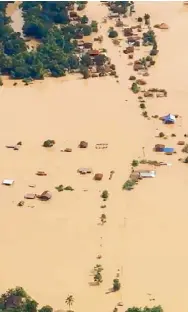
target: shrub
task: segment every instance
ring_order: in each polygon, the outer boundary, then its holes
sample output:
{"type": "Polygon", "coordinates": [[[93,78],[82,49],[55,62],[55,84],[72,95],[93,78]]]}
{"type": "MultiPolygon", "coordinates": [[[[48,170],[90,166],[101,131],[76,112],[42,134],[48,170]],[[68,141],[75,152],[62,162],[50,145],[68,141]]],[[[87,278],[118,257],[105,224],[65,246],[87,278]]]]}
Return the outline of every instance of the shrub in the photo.
{"type": "Polygon", "coordinates": [[[145,109],[146,107],[144,103],[141,103],[140,106],[141,109],[145,109]]]}
{"type": "Polygon", "coordinates": [[[131,90],[134,91],[132,92],[136,94],[137,93],[141,90],[140,89],[137,83],[135,82],[133,82],[132,85],[131,90]]]}
{"type": "Polygon", "coordinates": [[[117,278],[113,280],[113,290],[116,291],[120,290],[121,286],[120,281],[119,283],[119,278],[118,280],[117,278]]]}
{"type": "Polygon", "coordinates": [[[110,30],[108,36],[110,38],[114,38],[118,37],[118,32],[113,29],[114,30],[110,30]]]}
{"type": "Polygon", "coordinates": [[[81,18],[81,24],[87,24],[89,20],[87,16],[85,15],[84,14],[81,18]]]}
{"type": "Polygon", "coordinates": [[[77,8],[78,10],[79,11],[84,10],[86,5],[84,4],[79,4],[77,8]]]}
{"type": "Polygon", "coordinates": [[[146,119],[148,116],[148,115],[147,111],[143,111],[142,114],[146,119]]]}
{"type": "Polygon", "coordinates": [[[146,61],[152,61],[152,57],[148,55],[146,58],[146,61]]]}
{"type": "Polygon", "coordinates": [[[139,165],[139,161],[137,160],[133,160],[131,164],[134,168],[135,167],[139,165]]]}
{"type": "Polygon", "coordinates": [[[97,21],[92,21],[91,24],[92,32],[98,32],[98,25],[97,21]]]}
{"type": "Polygon", "coordinates": [[[97,264],[94,268],[94,272],[102,272],[104,270],[101,264],[97,264]]]}
{"type": "Polygon", "coordinates": [[[159,134],[159,138],[160,136],[161,138],[165,136],[166,135],[162,132],[160,132],[159,134]]]}
{"type": "Polygon", "coordinates": [[[143,20],[143,18],[142,17],[138,17],[137,21],[138,19],[138,22],[142,22],[143,20]]]}
{"type": "Polygon", "coordinates": [[[69,191],[74,191],[74,190],[71,186],[67,186],[63,189],[69,191]]]}
{"type": "Polygon", "coordinates": [[[63,185],[58,185],[60,186],[56,186],[55,188],[58,192],[62,192],[64,190],[63,185]]]}
{"type": "Polygon", "coordinates": [[[94,276],[94,280],[98,285],[103,282],[101,273],[100,272],[96,272],[94,276]]]}
{"type": "Polygon", "coordinates": [[[172,137],[176,137],[176,134],[172,133],[171,136],[172,137]]]}
{"type": "Polygon", "coordinates": [[[184,159],[184,163],[188,163],[188,156],[184,159]]]}
{"type": "Polygon", "coordinates": [[[55,143],[55,141],[50,139],[49,139],[45,141],[44,140],[43,146],[46,147],[52,147],[55,143]]]}
{"type": "Polygon", "coordinates": [[[124,184],[122,188],[124,190],[130,190],[134,189],[134,186],[136,182],[132,180],[127,180],[124,184]]]}
{"type": "Polygon", "coordinates": [[[116,68],[115,64],[111,64],[110,67],[112,70],[116,70],[116,68]]]}

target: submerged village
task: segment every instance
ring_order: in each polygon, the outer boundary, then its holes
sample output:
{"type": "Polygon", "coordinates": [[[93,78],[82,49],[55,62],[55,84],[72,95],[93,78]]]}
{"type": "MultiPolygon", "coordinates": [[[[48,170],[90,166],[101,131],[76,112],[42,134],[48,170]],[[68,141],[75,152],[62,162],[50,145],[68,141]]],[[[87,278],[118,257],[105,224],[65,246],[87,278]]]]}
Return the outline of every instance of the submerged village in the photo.
{"type": "MultiPolygon", "coordinates": [[[[167,191],[177,199],[176,207],[184,191],[178,192],[174,183],[170,186],[163,182],[166,175],[170,181],[173,170],[182,174],[187,171],[188,155],[188,137],[181,105],[169,105],[167,100],[173,101],[173,92],[168,83],[172,76],[163,80],[159,71],[161,58],[168,59],[166,52],[169,37],[169,50],[173,45],[173,30],[178,37],[172,25],[175,15],[177,20],[177,29],[185,28],[186,20],[180,24],[187,12],[187,2],[174,4],[171,16],[167,14],[171,4],[138,3],[133,1],[59,1],[0,2],[1,17],[0,92],[2,107],[2,127],[1,150],[3,162],[1,173],[2,212],[1,219],[2,235],[1,242],[6,255],[2,265],[4,271],[10,268],[10,273],[3,275],[0,302],[2,311],[33,312],[73,311],[78,312],[88,308],[93,312],[101,308],[106,312],[172,312],[176,310],[183,295],[178,293],[173,308],[171,304],[178,290],[173,288],[168,293],[168,288],[172,284],[172,272],[176,270],[169,265],[171,259],[175,261],[180,245],[167,229],[166,220],[173,220],[173,228],[177,227],[180,216],[174,209],[163,220],[163,211],[158,208],[160,197],[163,202],[167,191]],[[15,12],[21,19],[21,30],[14,19],[15,12]],[[167,251],[171,246],[173,251],[168,258],[167,251]],[[10,128],[6,127],[8,117],[10,128]]],[[[183,237],[186,226],[186,213],[183,209],[180,214],[185,223],[176,232],[183,237]]],[[[182,83],[177,92],[180,99],[186,102],[186,92],[182,83]]],[[[182,264],[182,272],[175,274],[179,284],[185,273],[182,264]]],[[[180,71],[175,79],[182,75],[180,71]]]]}

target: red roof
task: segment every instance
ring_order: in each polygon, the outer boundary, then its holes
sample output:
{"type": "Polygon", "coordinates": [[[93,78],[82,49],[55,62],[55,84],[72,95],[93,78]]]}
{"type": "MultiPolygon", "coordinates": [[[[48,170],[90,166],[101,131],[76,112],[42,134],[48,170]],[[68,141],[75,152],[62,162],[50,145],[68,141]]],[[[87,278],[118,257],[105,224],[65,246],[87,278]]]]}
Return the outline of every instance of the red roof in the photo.
{"type": "Polygon", "coordinates": [[[89,53],[91,55],[96,56],[94,55],[99,55],[100,52],[97,50],[90,50],[89,53]]]}

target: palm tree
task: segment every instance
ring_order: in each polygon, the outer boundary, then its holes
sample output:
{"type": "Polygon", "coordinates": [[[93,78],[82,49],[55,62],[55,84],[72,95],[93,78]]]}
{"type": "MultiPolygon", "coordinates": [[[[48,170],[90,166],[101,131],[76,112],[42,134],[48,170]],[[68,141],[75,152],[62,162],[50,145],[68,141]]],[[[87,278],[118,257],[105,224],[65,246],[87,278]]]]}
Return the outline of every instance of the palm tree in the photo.
{"type": "Polygon", "coordinates": [[[65,301],[65,302],[69,307],[69,311],[71,311],[70,308],[73,304],[74,302],[74,297],[72,295],[68,295],[65,301]]]}

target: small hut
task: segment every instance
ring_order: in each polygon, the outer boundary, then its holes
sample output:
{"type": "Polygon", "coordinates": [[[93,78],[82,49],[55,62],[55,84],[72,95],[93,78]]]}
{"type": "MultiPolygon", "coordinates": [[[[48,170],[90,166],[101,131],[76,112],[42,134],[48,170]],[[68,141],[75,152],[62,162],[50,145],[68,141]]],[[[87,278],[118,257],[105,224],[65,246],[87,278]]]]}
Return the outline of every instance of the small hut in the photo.
{"type": "Polygon", "coordinates": [[[154,150],[157,152],[163,152],[165,147],[165,145],[161,144],[156,144],[154,150]]]}
{"type": "Polygon", "coordinates": [[[101,173],[96,173],[94,177],[94,180],[99,181],[101,181],[103,177],[103,174],[101,173]]]}
{"type": "Polygon", "coordinates": [[[84,141],[81,141],[79,145],[80,148],[87,148],[88,146],[88,142],[84,141]]]}
{"type": "Polygon", "coordinates": [[[37,195],[37,199],[38,198],[43,201],[45,201],[50,200],[52,196],[50,192],[48,191],[44,191],[41,195],[37,195]]]}

